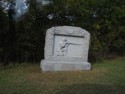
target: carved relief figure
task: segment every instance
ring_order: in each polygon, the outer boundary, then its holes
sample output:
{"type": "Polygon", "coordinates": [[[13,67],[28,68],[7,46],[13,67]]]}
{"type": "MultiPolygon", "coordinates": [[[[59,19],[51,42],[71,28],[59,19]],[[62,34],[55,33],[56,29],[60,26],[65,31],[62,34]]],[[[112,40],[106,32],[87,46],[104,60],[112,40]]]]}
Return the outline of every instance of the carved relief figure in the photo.
{"type": "Polygon", "coordinates": [[[57,56],[65,56],[67,53],[68,48],[69,44],[67,40],[68,39],[64,39],[60,41],[59,42],[59,48],[57,50],[57,56]]]}
{"type": "Polygon", "coordinates": [[[61,39],[63,40],[59,41],[58,45],[59,43],[59,46],[57,50],[57,56],[66,56],[67,54],[68,49],[69,45],[72,45],[70,44],[75,45],[80,45],[82,44],[71,43],[67,41],[69,40],[65,39],[61,39]]]}

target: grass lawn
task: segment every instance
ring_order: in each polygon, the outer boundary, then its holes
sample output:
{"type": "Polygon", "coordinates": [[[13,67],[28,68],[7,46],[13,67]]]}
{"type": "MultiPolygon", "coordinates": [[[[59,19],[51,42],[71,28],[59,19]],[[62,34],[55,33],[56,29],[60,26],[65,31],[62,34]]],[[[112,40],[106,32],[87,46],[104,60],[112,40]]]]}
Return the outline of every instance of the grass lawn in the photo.
{"type": "Polygon", "coordinates": [[[125,57],[121,57],[123,58],[119,58],[112,60],[105,60],[92,65],[93,69],[91,71],[87,71],[67,72],[49,72],[43,73],[39,67],[39,64],[21,64],[13,66],[8,66],[5,68],[0,67],[0,94],[125,94],[125,57]]]}

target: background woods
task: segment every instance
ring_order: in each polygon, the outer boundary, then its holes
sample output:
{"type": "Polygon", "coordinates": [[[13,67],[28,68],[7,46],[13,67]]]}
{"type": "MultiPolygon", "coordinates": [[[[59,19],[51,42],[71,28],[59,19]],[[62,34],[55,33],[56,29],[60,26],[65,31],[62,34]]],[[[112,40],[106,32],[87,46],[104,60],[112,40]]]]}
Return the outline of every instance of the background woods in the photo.
{"type": "Polygon", "coordinates": [[[3,12],[3,8],[1,6],[0,9],[0,61],[5,63],[5,64],[9,62],[40,62],[40,61],[43,57],[45,33],[47,29],[53,26],[68,25],[73,26],[77,26],[85,29],[91,33],[91,39],[89,55],[89,59],[92,62],[103,57],[112,56],[114,56],[125,55],[125,1],[123,0],[69,0],[53,0],[53,3],[48,4],[44,5],[36,0],[30,0],[28,1],[29,5],[29,9],[28,12],[24,15],[21,16],[17,21],[11,22],[12,21],[8,11],[8,13],[3,12]]]}

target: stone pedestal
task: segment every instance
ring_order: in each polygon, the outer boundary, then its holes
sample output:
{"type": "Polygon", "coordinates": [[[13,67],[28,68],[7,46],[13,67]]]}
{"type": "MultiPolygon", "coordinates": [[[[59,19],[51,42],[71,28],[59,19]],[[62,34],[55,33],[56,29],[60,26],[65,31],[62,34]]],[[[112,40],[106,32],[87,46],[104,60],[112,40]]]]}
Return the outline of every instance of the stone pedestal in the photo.
{"type": "Polygon", "coordinates": [[[67,62],[61,61],[63,62],[57,61],[53,61],[43,60],[41,63],[42,70],[45,71],[72,71],[85,70],[90,70],[91,68],[91,64],[87,62],[67,62]]]}
{"type": "Polygon", "coordinates": [[[90,35],[87,31],[83,29],[78,27],[66,26],[62,26],[58,27],[53,27],[47,30],[46,36],[45,49],[45,60],[43,60],[41,61],[41,65],[42,71],[69,71],[86,70],[90,70],[91,68],[91,64],[87,62],[88,60],[88,53],[89,45],[90,35]]]}

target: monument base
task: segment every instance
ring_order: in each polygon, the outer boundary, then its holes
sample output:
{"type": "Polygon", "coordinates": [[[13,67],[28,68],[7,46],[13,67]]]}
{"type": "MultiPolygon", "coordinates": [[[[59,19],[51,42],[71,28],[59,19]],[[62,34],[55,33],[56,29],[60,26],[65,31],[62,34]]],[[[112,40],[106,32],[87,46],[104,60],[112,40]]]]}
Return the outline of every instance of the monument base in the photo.
{"type": "Polygon", "coordinates": [[[76,71],[87,70],[91,70],[91,64],[87,62],[73,62],[67,61],[69,62],[63,61],[56,61],[42,60],[41,63],[40,68],[41,66],[42,71],[76,71]]]}

